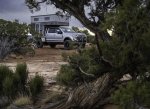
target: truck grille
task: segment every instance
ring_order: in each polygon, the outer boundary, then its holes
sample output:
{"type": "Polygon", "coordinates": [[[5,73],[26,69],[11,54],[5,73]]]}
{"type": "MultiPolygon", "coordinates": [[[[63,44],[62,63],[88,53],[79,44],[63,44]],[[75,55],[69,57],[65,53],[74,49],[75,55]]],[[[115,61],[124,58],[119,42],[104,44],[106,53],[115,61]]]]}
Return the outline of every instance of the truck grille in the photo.
{"type": "Polygon", "coordinates": [[[80,42],[86,42],[86,37],[82,35],[81,35],[77,37],[77,40],[80,42]]]}

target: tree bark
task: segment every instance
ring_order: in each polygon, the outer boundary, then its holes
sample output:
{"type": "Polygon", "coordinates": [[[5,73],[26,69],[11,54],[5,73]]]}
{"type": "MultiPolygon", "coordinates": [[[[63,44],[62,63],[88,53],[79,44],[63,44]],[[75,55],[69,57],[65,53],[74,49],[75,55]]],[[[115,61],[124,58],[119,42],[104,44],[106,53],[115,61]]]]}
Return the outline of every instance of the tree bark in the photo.
{"type": "Polygon", "coordinates": [[[90,83],[84,84],[71,91],[68,95],[68,96],[67,100],[62,103],[58,105],[53,108],[49,106],[49,109],[95,109],[109,102],[109,99],[108,99],[113,89],[113,85],[112,85],[114,81],[112,81],[111,75],[112,74],[108,73],[99,78],[95,81],[90,83]]]}

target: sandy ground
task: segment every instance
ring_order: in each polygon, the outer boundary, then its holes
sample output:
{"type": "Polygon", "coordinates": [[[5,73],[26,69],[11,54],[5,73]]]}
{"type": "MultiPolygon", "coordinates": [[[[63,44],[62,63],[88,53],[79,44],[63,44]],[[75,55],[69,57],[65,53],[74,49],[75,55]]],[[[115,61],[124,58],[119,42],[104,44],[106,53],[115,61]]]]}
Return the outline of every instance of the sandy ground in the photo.
{"type": "Polygon", "coordinates": [[[62,57],[62,53],[64,53],[68,54],[73,52],[75,50],[65,50],[64,51],[63,46],[58,46],[54,49],[53,49],[48,46],[46,46],[46,47],[38,49],[35,49],[35,55],[33,57],[29,56],[17,56],[9,57],[2,62],[0,62],[0,64],[6,65],[15,70],[17,63],[23,63],[23,62],[27,63],[28,68],[29,72],[29,77],[32,77],[37,74],[43,76],[45,80],[45,85],[48,85],[54,82],[55,82],[55,78],[62,64],[67,64],[67,62],[64,62],[62,57]]]}

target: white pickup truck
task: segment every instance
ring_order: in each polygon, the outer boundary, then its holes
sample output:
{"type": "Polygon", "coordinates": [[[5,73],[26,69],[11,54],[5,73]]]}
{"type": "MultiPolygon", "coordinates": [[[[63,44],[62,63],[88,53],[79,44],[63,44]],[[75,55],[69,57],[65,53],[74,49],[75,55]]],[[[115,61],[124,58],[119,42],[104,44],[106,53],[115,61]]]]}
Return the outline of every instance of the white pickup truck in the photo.
{"type": "Polygon", "coordinates": [[[39,39],[37,42],[37,47],[42,48],[44,44],[45,45],[49,45],[53,48],[55,48],[57,44],[63,44],[65,49],[68,49],[70,47],[70,43],[73,42],[74,44],[81,45],[83,47],[85,47],[86,42],[87,38],[85,34],[83,33],[78,33],[74,31],[70,28],[66,27],[49,27],[45,29],[43,37],[42,36],[40,41],[39,39]]]}

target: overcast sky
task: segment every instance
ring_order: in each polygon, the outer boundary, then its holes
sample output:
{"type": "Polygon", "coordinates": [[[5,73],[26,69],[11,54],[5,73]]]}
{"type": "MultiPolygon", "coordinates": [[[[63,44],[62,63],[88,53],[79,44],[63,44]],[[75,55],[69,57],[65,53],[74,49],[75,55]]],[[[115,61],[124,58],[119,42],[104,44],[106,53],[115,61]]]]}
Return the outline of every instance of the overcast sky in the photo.
{"type": "MultiPolygon", "coordinates": [[[[48,5],[48,6],[43,4],[41,7],[41,10],[33,13],[31,13],[27,6],[26,6],[24,2],[26,0],[0,0],[0,19],[10,20],[13,21],[11,20],[17,19],[21,22],[24,22],[29,24],[32,21],[30,20],[31,16],[36,15],[54,14],[55,14],[56,10],[57,11],[59,10],[57,9],[53,6],[52,5],[48,5]]],[[[74,26],[83,27],[79,21],[73,17],[72,17],[70,21],[70,26],[74,26]]]]}

